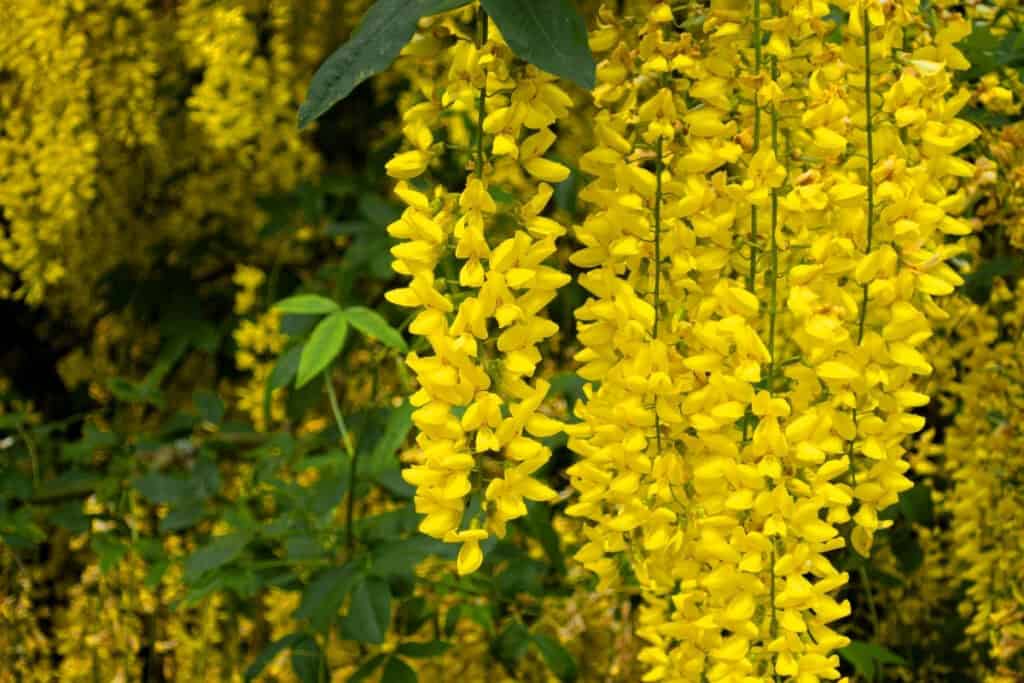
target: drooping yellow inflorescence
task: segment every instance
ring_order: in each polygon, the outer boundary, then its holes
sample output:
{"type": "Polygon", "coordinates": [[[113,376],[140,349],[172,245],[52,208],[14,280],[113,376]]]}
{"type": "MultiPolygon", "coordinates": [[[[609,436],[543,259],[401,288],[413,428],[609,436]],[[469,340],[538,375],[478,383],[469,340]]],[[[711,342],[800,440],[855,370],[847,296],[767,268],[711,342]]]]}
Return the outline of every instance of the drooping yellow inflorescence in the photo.
{"type": "Polygon", "coordinates": [[[568,511],[592,521],[578,558],[609,585],[618,579],[618,555],[627,558],[646,598],[641,634],[651,644],[640,656],[651,666],[646,680],[701,681],[821,680],[839,677],[836,649],[847,642],[831,625],[850,611],[834,594],[848,579],[827,557],[850,540],[859,553],[869,553],[874,533],[887,525],[877,515],[910,486],[903,440],[924,425],[911,411],[928,401],[917,380],[932,370],[918,348],[930,335],[930,319],[943,317],[934,301],[962,281],[945,262],[958,251],[946,238],[970,232],[955,216],[965,202],[949,189],[974,169],[953,155],[976,136],[975,127],[954,118],[968,95],[951,93],[949,70],[966,66],[952,44],[964,35],[966,22],[953,22],[935,37],[921,30],[916,3],[842,3],[850,22],[837,41],[826,3],[712,3],[710,8],[677,9],[648,1],[621,18],[604,11],[590,41],[599,56],[594,148],[581,159],[581,169],[594,178],[580,196],[594,207],[576,234],[582,246],[572,258],[591,297],[579,311],[580,376],[592,382],[569,443],[581,460],[569,470],[580,497],[568,511]]]}
{"type": "Polygon", "coordinates": [[[951,488],[942,494],[940,510],[948,516],[949,566],[947,580],[950,593],[963,595],[958,611],[968,622],[966,633],[987,655],[976,662],[978,680],[994,683],[1008,683],[1016,679],[1024,642],[1024,593],[1019,585],[1024,567],[1024,553],[1018,541],[1024,533],[1024,508],[1018,491],[1022,470],[1022,412],[1024,408],[1024,284],[1011,288],[998,279],[988,301],[982,305],[968,303],[949,321],[943,341],[955,362],[954,375],[939,388],[952,422],[945,430],[937,461],[939,470],[951,483],[951,488]]]}
{"type": "Polygon", "coordinates": [[[416,508],[424,517],[419,530],[444,541],[461,543],[457,569],[463,574],[475,571],[484,559],[480,543],[491,535],[504,536],[507,521],[526,515],[526,500],[547,501],[557,494],[533,476],[552,454],[540,439],[561,432],[562,424],[538,411],[550,386],[535,374],[542,357],[537,346],[557,332],[557,326],[545,317],[545,308],[570,277],[544,263],[556,250],[556,242],[566,228],[542,214],[553,193],[551,185],[567,178],[568,168],[544,156],[556,139],[551,127],[566,116],[572,99],[549,76],[516,59],[482,11],[472,9],[440,20],[455,41],[449,45],[420,45],[421,37],[408,48],[406,58],[445,66],[433,87],[416,88],[423,98],[406,106],[401,119],[406,146],[387,165],[388,174],[400,181],[394,190],[407,207],[401,218],[389,227],[389,233],[403,241],[393,249],[395,271],[411,279],[405,287],[388,292],[389,301],[417,312],[408,329],[427,343],[429,350],[414,350],[407,359],[421,386],[412,397],[417,448],[403,477],[417,487],[416,508]],[[430,166],[445,150],[446,121],[462,116],[476,122],[468,142],[456,126],[448,142],[467,170],[457,192],[431,179],[430,166]],[[516,203],[497,202],[495,196],[507,180],[519,186],[516,203]],[[476,500],[465,521],[470,496],[476,500]]]}
{"type": "Polygon", "coordinates": [[[115,266],[147,267],[160,258],[175,260],[175,247],[222,229],[252,245],[264,218],[256,202],[258,196],[289,190],[316,171],[320,159],[293,123],[305,80],[326,49],[326,14],[334,4],[321,0],[291,0],[154,3],[137,0],[11,0],[0,5],[0,61],[6,76],[0,83],[0,199],[5,227],[0,235],[0,296],[68,308],[83,319],[97,309],[95,285],[115,266]]]}

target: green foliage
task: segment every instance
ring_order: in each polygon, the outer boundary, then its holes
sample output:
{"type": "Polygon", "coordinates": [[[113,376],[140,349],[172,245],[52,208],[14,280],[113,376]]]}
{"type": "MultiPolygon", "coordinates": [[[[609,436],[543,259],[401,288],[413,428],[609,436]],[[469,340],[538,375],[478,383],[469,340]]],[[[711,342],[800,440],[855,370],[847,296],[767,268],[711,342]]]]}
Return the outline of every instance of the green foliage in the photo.
{"type": "Polygon", "coordinates": [[[296,379],[296,386],[300,388],[306,384],[330,365],[341,351],[344,345],[348,328],[348,321],[346,315],[339,311],[329,315],[318,323],[303,348],[299,362],[296,379]]]}
{"type": "MultiPolygon", "coordinates": [[[[359,84],[389,67],[412,37],[420,18],[452,10],[469,4],[470,0],[377,0],[369,9],[354,35],[327,58],[314,75],[305,101],[299,109],[298,128],[304,128],[351,94],[359,84]]],[[[589,49],[584,20],[568,0],[483,0],[482,5],[498,25],[503,35],[517,55],[544,70],[567,79],[588,90],[594,87],[596,80],[594,60],[589,49]]]]}
{"type": "Polygon", "coordinates": [[[515,53],[521,58],[553,74],[567,79],[588,90],[593,89],[596,83],[595,62],[590,52],[585,22],[569,0],[481,0],[481,5],[500,28],[503,36],[515,53]]]}
{"type": "Polygon", "coordinates": [[[901,657],[881,646],[873,643],[854,641],[847,646],[839,650],[840,656],[854,667],[855,671],[869,681],[876,680],[876,672],[880,672],[886,664],[905,665],[906,661],[901,657]]]}
{"type": "Polygon", "coordinates": [[[411,38],[420,18],[446,11],[468,4],[469,0],[378,0],[370,8],[356,32],[349,41],[337,49],[321,66],[312,79],[306,99],[299,110],[298,125],[303,128],[348,96],[358,84],[388,68],[411,38]]]}

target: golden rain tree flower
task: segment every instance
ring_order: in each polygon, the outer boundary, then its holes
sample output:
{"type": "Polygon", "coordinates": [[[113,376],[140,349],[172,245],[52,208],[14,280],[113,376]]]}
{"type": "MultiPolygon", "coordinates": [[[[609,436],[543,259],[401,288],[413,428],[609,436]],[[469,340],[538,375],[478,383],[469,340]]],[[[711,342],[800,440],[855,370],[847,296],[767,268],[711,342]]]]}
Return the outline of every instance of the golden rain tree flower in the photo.
{"type": "MultiPolygon", "coordinates": [[[[556,493],[533,476],[552,455],[539,439],[561,432],[561,423],[539,412],[550,385],[535,375],[542,358],[539,346],[559,330],[545,315],[545,308],[571,277],[545,264],[566,229],[541,214],[553,195],[549,183],[565,180],[569,169],[545,156],[557,138],[551,129],[567,113],[571,100],[553,78],[516,59],[479,7],[440,19],[457,39],[433,56],[442,65],[438,88],[419,88],[425,99],[408,105],[403,112],[403,135],[410,149],[398,152],[386,168],[398,182],[394,191],[407,207],[388,232],[402,242],[393,249],[395,271],[410,278],[407,286],[388,292],[389,301],[417,311],[408,329],[428,344],[430,353],[411,352],[407,360],[421,388],[411,397],[417,444],[403,477],[417,487],[416,508],[424,517],[419,529],[430,536],[462,545],[457,565],[460,575],[476,571],[484,559],[480,543],[492,535],[504,536],[507,522],[526,514],[525,500],[550,501],[556,493]],[[465,113],[475,118],[470,144],[459,149],[467,174],[459,193],[429,181],[429,168],[446,135],[455,146],[468,140],[445,121],[465,113]],[[505,181],[514,184],[525,199],[518,213],[499,206],[491,193],[505,181]],[[475,496],[479,510],[466,519],[469,497],[475,496]],[[462,17],[475,17],[476,36],[461,21],[462,17]]],[[[415,40],[406,53],[413,61],[422,54],[415,40]]]]}
{"type": "Polygon", "coordinates": [[[877,514],[910,486],[904,440],[924,425],[912,411],[928,401],[921,381],[932,369],[919,348],[942,313],[935,300],[952,292],[962,279],[946,262],[959,251],[948,239],[969,232],[957,215],[963,203],[950,189],[973,171],[955,156],[978,132],[956,117],[966,97],[952,91],[949,69],[964,67],[952,51],[956,31],[930,42],[919,28],[917,3],[843,2],[850,19],[838,44],[828,39],[836,27],[824,2],[735,2],[676,9],[658,2],[635,3],[624,18],[602,11],[591,41],[600,52],[593,148],[581,157],[581,169],[593,178],[580,196],[593,207],[576,233],[581,248],[571,258],[590,297],[579,310],[579,375],[592,382],[576,412],[582,423],[566,427],[579,461],[568,470],[579,496],[568,512],[590,522],[578,558],[608,586],[618,581],[617,555],[627,557],[645,598],[641,630],[649,681],[831,680],[839,677],[836,649],[849,642],[832,628],[851,608],[834,597],[847,580],[828,557],[848,541],[866,555],[875,532],[887,525],[877,514]],[[923,46],[916,53],[897,52],[907,31],[923,46]]]}

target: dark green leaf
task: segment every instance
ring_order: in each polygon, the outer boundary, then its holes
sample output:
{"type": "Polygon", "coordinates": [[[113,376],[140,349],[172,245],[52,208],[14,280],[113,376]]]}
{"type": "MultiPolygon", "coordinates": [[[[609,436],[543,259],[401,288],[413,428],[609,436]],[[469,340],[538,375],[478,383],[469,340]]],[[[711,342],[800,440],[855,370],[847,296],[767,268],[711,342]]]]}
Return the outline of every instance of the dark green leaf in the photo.
{"type": "Polygon", "coordinates": [[[93,536],[90,543],[91,549],[97,554],[99,561],[99,567],[102,573],[105,573],[117,565],[127,552],[128,546],[109,533],[98,534],[93,536]]]}
{"type": "Polygon", "coordinates": [[[274,304],[274,308],[284,313],[311,315],[325,315],[338,311],[339,307],[334,301],[322,296],[311,294],[302,294],[287,298],[274,304]]]}
{"type": "Polygon", "coordinates": [[[337,614],[357,577],[355,567],[350,563],[339,567],[333,567],[320,572],[309,584],[304,591],[301,602],[294,615],[296,618],[309,620],[314,629],[319,632],[325,632],[337,614]]]}
{"type": "Polygon", "coordinates": [[[325,318],[316,326],[301,353],[296,382],[296,387],[302,387],[327,367],[342,350],[347,335],[347,321],[343,312],[337,312],[325,318]]]}
{"type": "Polygon", "coordinates": [[[873,680],[878,664],[892,664],[905,665],[906,663],[903,659],[894,653],[876,644],[860,641],[853,641],[847,646],[838,650],[839,655],[852,665],[857,673],[869,680],[873,680]]]}
{"type": "Polygon", "coordinates": [[[292,381],[298,370],[299,362],[302,351],[302,345],[296,345],[285,351],[280,357],[274,367],[268,379],[268,390],[273,390],[285,387],[292,381]]]}
{"type": "Polygon", "coordinates": [[[397,652],[402,655],[414,658],[427,658],[437,656],[444,653],[452,646],[449,642],[437,640],[426,642],[407,642],[402,644],[397,648],[397,652]]]}
{"type": "Polygon", "coordinates": [[[1024,260],[1008,256],[995,258],[983,262],[972,272],[965,277],[964,293],[976,303],[981,304],[986,303],[989,299],[995,278],[1015,275],[1024,271],[1024,260]]]}
{"type": "Polygon", "coordinates": [[[567,79],[589,90],[596,86],[595,63],[588,45],[588,36],[584,20],[569,0],[481,0],[481,4],[501,30],[502,35],[514,52],[522,59],[550,73],[567,79]]]}
{"type": "Polygon", "coordinates": [[[357,583],[353,589],[348,613],[342,623],[343,633],[351,639],[366,643],[377,644],[383,643],[390,620],[391,613],[390,609],[391,597],[389,586],[385,581],[371,577],[357,583]]]}
{"type": "Polygon", "coordinates": [[[244,672],[244,677],[247,682],[256,678],[263,670],[266,666],[276,658],[279,653],[287,649],[302,638],[304,634],[298,633],[294,633],[283,637],[271,643],[261,651],[257,657],[244,672]]]}
{"type": "Polygon", "coordinates": [[[292,645],[291,659],[292,667],[295,674],[302,683],[319,683],[330,678],[327,671],[327,662],[319,645],[312,636],[304,634],[292,645]]]}
{"type": "Polygon", "coordinates": [[[190,500],[173,506],[165,517],[160,520],[158,528],[161,533],[165,533],[183,530],[196,525],[205,516],[206,511],[201,504],[193,500],[190,500]]]}
{"type": "Polygon", "coordinates": [[[386,659],[386,655],[379,654],[364,663],[347,679],[347,683],[360,683],[372,674],[386,659]]]}
{"type": "Polygon", "coordinates": [[[390,409],[387,414],[387,418],[382,431],[373,443],[373,447],[367,468],[368,472],[374,475],[378,473],[400,468],[400,462],[397,456],[398,451],[407,438],[412,426],[412,405],[405,400],[401,406],[390,409]]]}
{"type": "Polygon", "coordinates": [[[185,580],[191,583],[198,579],[204,574],[227,564],[239,557],[250,539],[249,535],[236,533],[214,538],[211,542],[191,554],[185,561],[185,580]]]}
{"type": "Polygon", "coordinates": [[[492,649],[495,655],[510,668],[514,668],[517,661],[525,655],[532,639],[529,632],[522,623],[516,621],[509,624],[492,643],[492,649]]]}
{"type": "Polygon", "coordinates": [[[90,520],[84,513],[82,507],[82,503],[78,501],[70,501],[58,507],[50,514],[49,518],[52,522],[74,534],[79,534],[88,531],[90,527],[90,520]]]}
{"type": "Polygon", "coordinates": [[[346,308],[345,312],[349,323],[365,335],[376,339],[387,346],[398,351],[404,352],[408,350],[407,344],[398,331],[390,325],[381,315],[370,309],[360,306],[346,308]]]}
{"type": "Polygon", "coordinates": [[[190,499],[192,495],[192,488],[188,480],[182,478],[155,472],[150,472],[134,481],[135,488],[150,502],[156,504],[169,504],[190,499]]]}
{"type": "Polygon", "coordinates": [[[384,668],[381,679],[381,683],[415,683],[419,680],[416,672],[400,658],[393,656],[388,659],[384,668]]]}
{"type": "Polygon", "coordinates": [[[200,417],[206,421],[218,424],[222,421],[225,413],[225,404],[216,393],[208,390],[200,390],[193,393],[193,402],[200,417]]]}
{"type": "Polygon", "coordinates": [[[329,56],[314,74],[305,100],[299,109],[298,124],[300,130],[328,111],[333,105],[347,97],[357,85],[389,67],[414,34],[417,23],[421,17],[456,8],[469,3],[450,0],[378,0],[369,9],[351,39],[329,56]]]}
{"type": "Polygon", "coordinates": [[[444,550],[444,544],[434,539],[422,535],[418,535],[411,538],[384,543],[374,548],[372,555],[373,560],[371,571],[374,575],[386,578],[391,576],[411,574],[422,560],[432,554],[438,554],[444,550]]]}
{"type": "Polygon", "coordinates": [[[553,568],[560,573],[564,573],[566,568],[559,535],[554,529],[551,522],[551,507],[545,504],[530,502],[528,506],[528,514],[526,520],[526,524],[530,534],[540,542],[553,568]]]}
{"type": "Polygon", "coordinates": [[[574,658],[555,638],[542,634],[534,634],[533,641],[548,666],[560,681],[567,682],[575,681],[578,676],[578,667],[574,658]]]}
{"type": "Polygon", "coordinates": [[[309,508],[315,515],[322,516],[332,511],[341,501],[348,489],[348,473],[336,472],[338,473],[323,475],[312,488],[311,495],[308,500],[309,508]]]}
{"type": "Polygon", "coordinates": [[[910,522],[927,525],[931,524],[933,517],[933,505],[930,487],[918,482],[914,487],[900,494],[899,501],[900,508],[905,518],[910,522]]]}

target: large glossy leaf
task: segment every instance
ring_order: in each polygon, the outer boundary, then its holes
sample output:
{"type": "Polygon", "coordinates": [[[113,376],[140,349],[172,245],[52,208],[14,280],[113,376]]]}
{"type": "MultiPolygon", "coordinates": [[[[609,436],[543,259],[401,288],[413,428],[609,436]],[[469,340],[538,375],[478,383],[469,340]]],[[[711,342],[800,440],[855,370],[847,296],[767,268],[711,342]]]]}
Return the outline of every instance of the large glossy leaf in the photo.
{"type": "Polygon", "coordinates": [[[347,320],[345,314],[340,311],[324,318],[314,329],[302,351],[299,363],[296,381],[296,387],[302,387],[327,367],[335,358],[343,348],[347,333],[347,320]]]}
{"type": "Polygon", "coordinates": [[[500,29],[507,43],[519,57],[550,73],[567,79],[589,90],[595,86],[596,80],[594,60],[589,48],[585,22],[569,0],[481,0],[482,5],[500,29]]]}
{"type": "Polygon", "coordinates": [[[388,68],[411,38],[421,17],[453,9],[468,4],[469,0],[379,0],[371,6],[351,39],[329,56],[313,76],[306,99],[299,109],[298,122],[300,130],[325,113],[334,105],[349,95],[356,86],[376,74],[388,68]]]}

